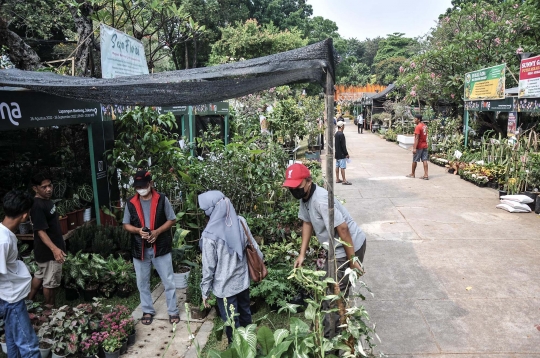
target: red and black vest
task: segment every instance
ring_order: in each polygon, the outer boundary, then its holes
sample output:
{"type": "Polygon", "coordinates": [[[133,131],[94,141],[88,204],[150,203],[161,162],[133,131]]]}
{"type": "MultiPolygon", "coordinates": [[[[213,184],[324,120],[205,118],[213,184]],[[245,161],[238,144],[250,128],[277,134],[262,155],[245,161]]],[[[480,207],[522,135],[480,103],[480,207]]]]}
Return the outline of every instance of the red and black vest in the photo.
{"type": "MultiPolygon", "coordinates": [[[[130,224],[138,228],[147,227],[152,231],[162,226],[167,220],[165,212],[165,195],[152,189],[152,193],[150,213],[150,223],[144,222],[144,215],[140,201],[140,197],[139,193],[128,199],[127,205],[130,215],[130,224]]],[[[158,236],[153,245],[154,253],[155,257],[166,255],[172,251],[172,231],[168,230],[158,236]]],[[[139,234],[132,234],[131,239],[132,257],[138,259],[144,259],[144,241],[139,234]]]]}

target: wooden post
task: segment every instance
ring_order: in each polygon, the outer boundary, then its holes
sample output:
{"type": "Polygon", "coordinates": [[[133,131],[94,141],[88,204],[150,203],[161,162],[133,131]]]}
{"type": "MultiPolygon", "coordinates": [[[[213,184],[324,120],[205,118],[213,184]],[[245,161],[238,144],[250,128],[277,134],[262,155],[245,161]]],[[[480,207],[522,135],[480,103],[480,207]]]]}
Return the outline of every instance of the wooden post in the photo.
{"type": "MultiPolygon", "coordinates": [[[[328,277],[332,277],[337,283],[336,266],[334,244],[334,182],[333,178],[334,144],[334,124],[333,120],[334,116],[334,80],[328,66],[326,72],[326,96],[327,134],[326,172],[327,187],[328,195],[328,210],[329,234],[330,236],[328,250],[328,277]]],[[[335,333],[335,315],[330,313],[329,317],[330,333],[330,337],[333,337],[335,333]]]]}

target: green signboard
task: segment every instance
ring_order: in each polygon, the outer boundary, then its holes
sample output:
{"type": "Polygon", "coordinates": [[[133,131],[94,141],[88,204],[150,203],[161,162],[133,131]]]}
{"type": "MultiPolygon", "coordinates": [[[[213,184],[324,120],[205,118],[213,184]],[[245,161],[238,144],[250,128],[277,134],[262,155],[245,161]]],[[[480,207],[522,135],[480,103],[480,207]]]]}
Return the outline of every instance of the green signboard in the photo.
{"type": "Polygon", "coordinates": [[[57,126],[84,123],[101,122],[101,110],[99,104],[60,97],[43,93],[26,90],[0,90],[0,130],[15,130],[25,128],[57,126]]]}
{"type": "Polygon", "coordinates": [[[505,63],[500,65],[471,72],[470,72],[465,75],[464,93],[465,101],[476,100],[496,100],[505,98],[505,71],[506,67],[505,63]]]}
{"type": "Polygon", "coordinates": [[[500,100],[471,101],[465,101],[465,110],[470,111],[480,112],[489,111],[512,112],[517,111],[518,105],[516,97],[510,97],[500,100]]]}

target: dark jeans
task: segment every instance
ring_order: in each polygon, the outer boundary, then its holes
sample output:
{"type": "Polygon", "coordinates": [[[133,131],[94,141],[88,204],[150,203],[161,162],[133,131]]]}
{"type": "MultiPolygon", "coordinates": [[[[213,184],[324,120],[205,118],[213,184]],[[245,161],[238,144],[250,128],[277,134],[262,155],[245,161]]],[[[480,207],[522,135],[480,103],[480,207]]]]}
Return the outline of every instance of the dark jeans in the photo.
{"type": "MultiPolygon", "coordinates": [[[[226,298],[227,304],[227,311],[225,310],[224,303],[224,299],[218,297],[217,301],[221,317],[225,323],[231,314],[229,307],[233,304],[235,315],[238,314],[240,315],[235,317],[235,327],[245,327],[253,322],[252,321],[250,307],[250,303],[249,288],[233,296],[226,298]]],[[[229,343],[232,343],[232,327],[226,327],[226,333],[229,343]]]]}
{"type": "Polygon", "coordinates": [[[8,358],[40,358],[39,343],[38,338],[31,324],[24,300],[13,303],[8,303],[0,298],[0,317],[4,317],[5,327],[5,336],[7,347],[7,354],[8,358]]]}
{"type": "MultiPolygon", "coordinates": [[[[350,286],[348,276],[345,276],[345,271],[349,265],[343,265],[349,260],[346,258],[336,258],[336,263],[338,268],[337,277],[339,283],[340,281],[340,292],[344,292],[344,296],[347,297],[349,296],[350,286]],[[339,269],[342,265],[343,267],[339,269]]],[[[324,337],[331,339],[330,334],[330,319],[329,315],[333,313],[325,314],[323,321],[324,327],[324,337]]],[[[363,262],[366,249],[366,245],[367,239],[366,239],[360,249],[355,252],[355,256],[358,257],[359,261],[363,262]]],[[[337,327],[340,325],[339,320],[340,319],[339,312],[334,312],[335,326],[335,334],[338,334],[341,330],[337,327]]],[[[329,310],[331,306],[329,301],[324,301],[322,305],[322,310],[329,310]]],[[[328,259],[325,264],[325,271],[328,272],[328,259]]],[[[332,295],[335,294],[329,290],[328,290],[327,294],[332,295]]],[[[335,306],[335,303],[331,304],[335,306]]]]}

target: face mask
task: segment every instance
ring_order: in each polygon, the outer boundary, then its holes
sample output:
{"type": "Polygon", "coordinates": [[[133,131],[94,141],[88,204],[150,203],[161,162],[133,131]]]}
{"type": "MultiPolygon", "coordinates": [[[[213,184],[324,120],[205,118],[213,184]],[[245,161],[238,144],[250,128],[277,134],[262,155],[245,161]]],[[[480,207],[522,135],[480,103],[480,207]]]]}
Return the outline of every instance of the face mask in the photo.
{"type": "Polygon", "coordinates": [[[302,199],[305,195],[306,194],[304,190],[304,188],[289,188],[290,191],[294,198],[298,199],[302,199]]]}
{"type": "Polygon", "coordinates": [[[144,189],[139,189],[135,190],[140,194],[138,195],[145,196],[149,194],[151,189],[150,188],[146,188],[144,189]]]}

